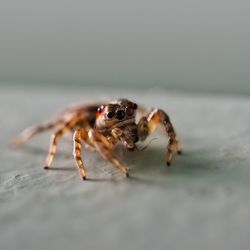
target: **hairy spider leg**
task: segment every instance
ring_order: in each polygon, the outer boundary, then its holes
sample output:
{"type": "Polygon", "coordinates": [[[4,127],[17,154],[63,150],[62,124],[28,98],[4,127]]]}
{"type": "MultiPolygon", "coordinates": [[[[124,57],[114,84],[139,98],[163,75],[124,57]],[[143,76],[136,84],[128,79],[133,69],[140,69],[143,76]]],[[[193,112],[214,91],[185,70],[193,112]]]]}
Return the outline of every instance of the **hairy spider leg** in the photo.
{"type": "Polygon", "coordinates": [[[167,151],[166,162],[168,166],[170,165],[172,160],[174,151],[177,151],[178,154],[182,153],[181,152],[181,145],[177,138],[177,135],[168,115],[163,110],[159,109],[156,109],[149,113],[147,117],[149,131],[152,132],[155,130],[158,125],[158,124],[162,124],[164,127],[169,137],[169,143],[168,141],[167,151]]]}
{"type": "Polygon", "coordinates": [[[29,127],[23,130],[12,142],[12,146],[17,147],[21,146],[24,144],[33,137],[39,133],[41,133],[47,130],[49,130],[53,128],[58,126],[63,123],[63,119],[61,118],[57,118],[57,119],[47,122],[37,125],[29,127]]]}
{"type": "Polygon", "coordinates": [[[51,136],[51,140],[50,144],[49,151],[48,155],[45,161],[45,165],[44,168],[47,169],[51,166],[53,160],[56,153],[57,148],[57,144],[62,135],[69,131],[70,131],[75,127],[76,127],[78,123],[84,119],[83,117],[75,115],[75,116],[68,121],[60,128],[51,136]]]}
{"type": "Polygon", "coordinates": [[[110,162],[114,164],[114,166],[118,169],[123,173],[124,173],[127,178],[129,175],[127,168],[113,155],[111,150],[113,146],[113,143],[109,142],[105,137],[96,130],[92,129],[91,129],[88,134],[89,134],[89,137],[95,146],[98,151],[104,158],[109,160],[110,162]]]}
{"type": "MultiPolygon", "coordinates": [[[[73,148],[73,155],[79,170],[80,175],[83,180],[87,179],[86,178],[86,173],[82,159],[81,154],[82,150],[82,146],[81,141],[87,142],[90,146],[91,144],[91,143],[88,137],[88,133],[86,129],[82,128],[78,128],[80,129],[76,130],[73,136],[74,147],[73,148]]],[[[92,145],[93,147],[93,144],[92,145]]]]}

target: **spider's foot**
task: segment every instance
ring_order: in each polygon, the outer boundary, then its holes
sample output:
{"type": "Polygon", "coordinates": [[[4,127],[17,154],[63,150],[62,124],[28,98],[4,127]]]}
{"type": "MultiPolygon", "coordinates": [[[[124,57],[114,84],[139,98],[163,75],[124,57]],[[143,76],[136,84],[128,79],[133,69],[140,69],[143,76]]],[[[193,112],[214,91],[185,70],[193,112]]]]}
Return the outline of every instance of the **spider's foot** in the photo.
{"type": "Polygon", "coordinates": [[[166,163],[167,166],[170,166],[171,164],[170,160],[169,162],[168,160],[166,163]]]}
{"type": "Polygon", "coordinates": [[[125,168],[121,171],[126,175],[124,176],[129,177],[129,168],[123,167],[125,168]]]}
{"type": "Polygon", "coordinates": [[[85,169],[79,169],[79,173],[81,178],[83,179],[81,180],[86,180],[86,174],[84,170],[85,169]]]}
{"type": "Polygon", "coordinates": [[[182,153],[182,150],[178,150],[177,153],[179,155],[183,154],[182,153]]]}
{"type": "Polygon", "coordinates": [[[47,170],[49,169],[49,166],[44,166],[44,169],[47,170]]]}

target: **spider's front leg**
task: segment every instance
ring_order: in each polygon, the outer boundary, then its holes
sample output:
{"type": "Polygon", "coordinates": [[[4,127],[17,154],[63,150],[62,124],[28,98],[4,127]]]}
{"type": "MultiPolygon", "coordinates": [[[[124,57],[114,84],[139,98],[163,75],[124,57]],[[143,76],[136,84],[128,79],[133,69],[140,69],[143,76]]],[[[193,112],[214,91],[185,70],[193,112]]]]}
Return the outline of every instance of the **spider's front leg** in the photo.
{"type": "Polygon", "coordinates": [[[168,115],[163,110],[159,109],[154,109],[153,111],[149,113],[147,117],[142,117],[139,122],[138,125],[138,134],[140,139],[144,141],[148,134],[153,132],[159,124],[163,125],[169,138],[168,146],[167,147],[167,151],[166,162],[168,166],[170,165],[173,157],[173,153],[176,151],[179,154],[181,154],[181,145],[178,139],[174,128],[172,124],[168,115]]]}
{"type": "Polygon", "coordinates": [[[92,129],[91,129],[88,134],[91,141],[92,141],[96,148],[103,157],[107,159],[114,164],[117,169],[118,169],[128,177],[129,175],[127,168],[114,156],[111,150],[116,142],[117,141],[116,138],[113,138],[113,140],[109,140],[96,130],[92,129]]]}

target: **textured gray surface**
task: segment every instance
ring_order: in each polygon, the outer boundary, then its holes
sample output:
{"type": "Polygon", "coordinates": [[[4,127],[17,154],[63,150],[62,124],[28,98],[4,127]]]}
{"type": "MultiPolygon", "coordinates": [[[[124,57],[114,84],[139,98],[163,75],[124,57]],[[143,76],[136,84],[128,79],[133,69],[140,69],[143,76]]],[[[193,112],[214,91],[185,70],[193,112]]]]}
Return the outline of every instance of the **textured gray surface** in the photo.
{"type": "Polygon", "coordinates": [[[250,127],[249,123],[250,111],[250,100],[234,97],[186,95],[155,90],[141,92],[106,90],[85,89],[75,90],[37,89],[31,90],[17,85],[16,88],[1,87],[0,94],[1,135],[0,148],[1,165],[0,172],[0,249],[26,249],[179,249],[248,249],[250,241],[249,183],[250,177],[250,127]],[[71,139],[65,139],[61,145],[54,164],[59,170],[43,171],[42,164],[47,152],[49,134],[47,133],[36,138],[21,151],[12,151],[6,147],[8,141],[24,127],[48,118],[67,104],[76,101],[97,99],[106,96],[129,97],[149,107],[158,106],[167,110],[183,142],[184,154],[175,159],[171,168],[166,168],[164,162],[166,138],[158,134],[152,135],[155,139],[145,151],[135,153],[125,152],[119,149],[117,153],[131,170],[131,178],[126,179],[109,164],[95,153],[87,150],[83,153],[89,177],[93,179],[82,183],[75,168],[71,153],[71,139]]]}

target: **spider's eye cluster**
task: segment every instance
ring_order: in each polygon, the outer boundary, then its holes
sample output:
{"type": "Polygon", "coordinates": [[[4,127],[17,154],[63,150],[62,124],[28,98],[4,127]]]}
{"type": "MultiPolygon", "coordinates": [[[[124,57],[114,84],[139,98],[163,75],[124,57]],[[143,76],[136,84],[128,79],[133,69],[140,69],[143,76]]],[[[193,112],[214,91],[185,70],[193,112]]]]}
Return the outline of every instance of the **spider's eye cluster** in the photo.
{"type": "Polygon", "coordinates": [[[113,119],[113,118],[120,121],[124,120],[127,116],[127,118],[132,118],[135,113],[135,111],[137,108],[137,104],[127,101],[129,100],[122,99],[117,102],[117,101],[114,103],[112,103],[104,107],[104,106],[101,107],[104,112],[107,119],[113,119]]]}
{"type": "Polygon", "coordinates": [[[108,111],[107,116],[108,119],[111,119],[115,117],[115,118],[119,120],[123,120],[125,117],[126,113],[122,110],[117,110],[116,112],[112,111],[108,111]]]}

